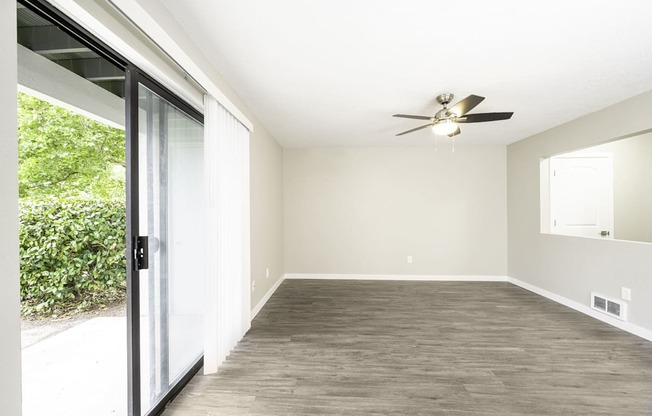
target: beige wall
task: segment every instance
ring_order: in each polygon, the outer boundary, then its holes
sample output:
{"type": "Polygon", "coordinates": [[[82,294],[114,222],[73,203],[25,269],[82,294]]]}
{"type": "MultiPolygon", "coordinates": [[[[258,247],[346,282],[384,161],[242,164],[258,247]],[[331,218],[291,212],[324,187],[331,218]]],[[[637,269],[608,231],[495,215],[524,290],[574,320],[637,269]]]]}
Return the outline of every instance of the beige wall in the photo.
{"type": "Polygon", "coordinates": [[[259,125],[252,135],[250,146],[251,221],[251,278],[256,281],[256,288],[251,297],[251,304],[252,310],[264,296],[284,274],[283,215],[283,150],[275,140],[259,125]],[[269,278],[266,277],[266,269],[269,269],[269,278]]]}
{"type": "Polygon", "coordinates": [[[284,190],[285,194],[285,267],[288,273],[348,274],[506,275],[506,167],[504,147],[458,148],[454,154],[449,149],[421,148],[338,148],[285,150],[284,190]],[[408,265],[405,258],[413,255],[413,263],[408,265]]]}
{"type": "Polygon", "coordinates": [[[652,128],[652,92],[649,92],[508,146],[507,151],[508,270],[510,276],[588,306],[591,290],[620,300],[620,287],[624,286],[632,289],[632,300],[629,304],[629,321],[646,329],[652,329],[652,309],[649,301],[652,297],[652,244],[554,235],[540,233],[539,202],[539,167],[541,158],[606,142],[615,138],[626,136],[652,128]]]}
{"type": "Polygon", "coordinates": [[[645,134],[612,143],[614,158],[614,222],[615,238],[652,243],[652,133],[645,134]]]}
{"type": "Polygon", "coordinates": [[[0,124],[0,375],[0,413],[7,416],[19,416],[21,412],[21,401],[19,289],[18,217],[17,143],[16,112],[17,107],[16,12],[15,2],[0,2],[0,50],[5,58],[0,61],[0,124]]]}

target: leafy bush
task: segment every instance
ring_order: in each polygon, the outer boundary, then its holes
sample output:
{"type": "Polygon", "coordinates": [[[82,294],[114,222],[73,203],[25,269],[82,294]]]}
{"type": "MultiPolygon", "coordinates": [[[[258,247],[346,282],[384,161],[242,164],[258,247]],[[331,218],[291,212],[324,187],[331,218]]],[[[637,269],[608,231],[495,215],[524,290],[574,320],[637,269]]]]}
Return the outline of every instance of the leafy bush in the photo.
{"type": "Polygon", "coordinates": [[[72,310],[81,310],[100,303],[124,298],[126,286],[125,231],[126,212],[124,200],[93,200],[52,198],[38,201],[22,201],[20,208],[21,296],[23,313],[27,315],[33,314],[60,313],[72,310]]]}

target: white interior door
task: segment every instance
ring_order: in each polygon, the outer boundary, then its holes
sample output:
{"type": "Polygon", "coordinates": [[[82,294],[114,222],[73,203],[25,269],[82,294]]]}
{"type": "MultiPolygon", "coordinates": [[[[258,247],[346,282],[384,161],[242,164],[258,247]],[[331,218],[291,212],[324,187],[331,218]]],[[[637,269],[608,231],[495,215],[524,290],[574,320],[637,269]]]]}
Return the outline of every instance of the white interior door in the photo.
{"type": "Polygon", "coordinates": [[[613,162],[612,155],[608,154],[580,155],[574,154],[551,158],[550,175],[550,204],[551,232],[557,234],[592,237],[613,238],[613,162]]]}

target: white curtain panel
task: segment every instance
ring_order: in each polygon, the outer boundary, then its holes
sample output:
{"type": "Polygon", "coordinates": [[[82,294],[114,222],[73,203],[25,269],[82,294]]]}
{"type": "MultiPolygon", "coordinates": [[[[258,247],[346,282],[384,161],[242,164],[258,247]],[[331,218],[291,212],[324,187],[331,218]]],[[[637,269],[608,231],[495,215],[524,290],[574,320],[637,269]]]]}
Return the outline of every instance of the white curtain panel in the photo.
{"type": "Polygon", "coordinates": [[[249,132],[243,125],[211,96],[205,96],[204,135],[208,214],[207,227],[207,283],[206,287],[204,369],[205,374],[215,373],[226,358],[250,327],[250,235],[249,132]]]}

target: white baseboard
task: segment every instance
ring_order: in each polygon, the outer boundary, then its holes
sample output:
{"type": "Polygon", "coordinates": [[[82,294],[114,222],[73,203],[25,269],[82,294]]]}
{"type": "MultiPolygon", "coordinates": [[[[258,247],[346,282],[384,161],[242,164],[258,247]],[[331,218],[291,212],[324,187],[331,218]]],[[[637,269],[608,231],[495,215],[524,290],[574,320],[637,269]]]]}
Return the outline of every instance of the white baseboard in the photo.
{"type": "Polygon", "coordinates": [[[554,293],[515,278],[508,277],[507,281],[515,285],[544,297],[580,312],[618,328],[652,342],[652,331],[628,322],[622,321],[604,314],[593,309],[589,306],[569,299],[554,293]]]}
{"type": "Polygon", "coordinates": [[[260,311],[282,283],[286,279],[285,275],[282,275],[279,279],[268,291],[263,297],[255,306],[250,313],[250,321],[252,321],[260,311]]]}
{"type": "Polygon", "coordinates": [[[304,279],[343,280],[377,280],[400,281],[495,281],[504,282],[508,281],[508,276],[480,275],[397,275],[375,274],[312,274],[292,273],[284,275],[285,279],[304,279]]]}

